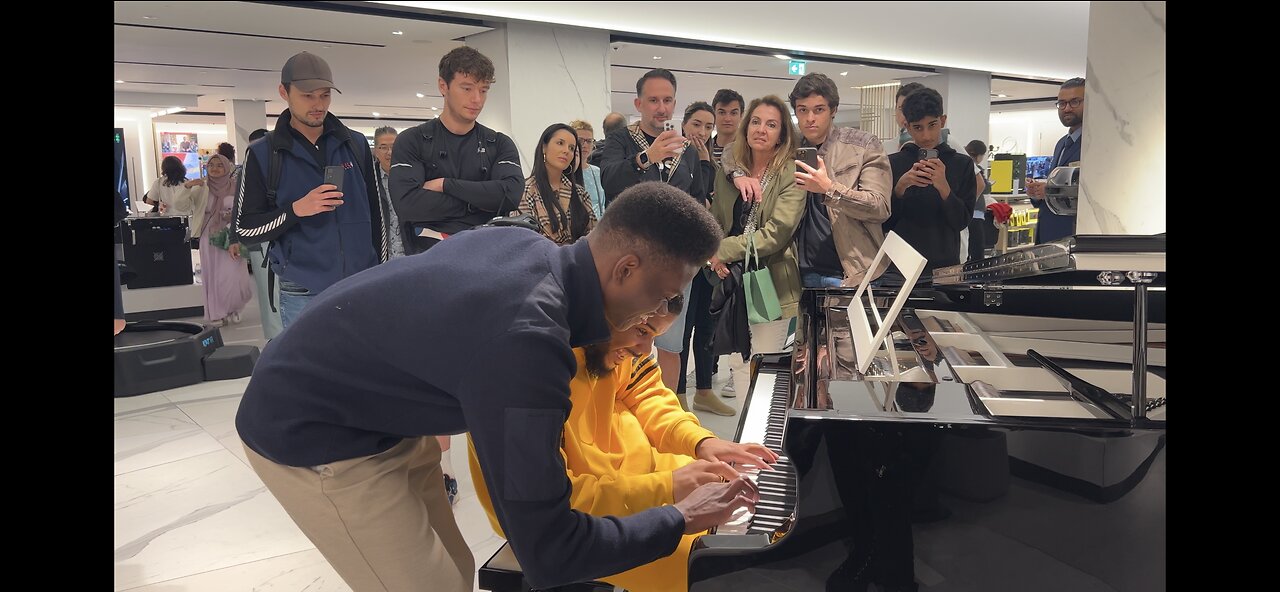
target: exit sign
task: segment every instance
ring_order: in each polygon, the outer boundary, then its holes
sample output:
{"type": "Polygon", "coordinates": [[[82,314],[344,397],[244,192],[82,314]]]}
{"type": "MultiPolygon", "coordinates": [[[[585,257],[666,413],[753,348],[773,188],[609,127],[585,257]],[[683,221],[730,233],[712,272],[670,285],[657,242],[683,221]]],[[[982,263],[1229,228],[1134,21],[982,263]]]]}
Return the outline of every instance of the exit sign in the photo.
{"type": "Polygon", "coordinates": [[[789,63],[789,67],[788,71],[790,75],[801,76],[806,75],[806,62],[802,61],[792,60],[789,63]]]}

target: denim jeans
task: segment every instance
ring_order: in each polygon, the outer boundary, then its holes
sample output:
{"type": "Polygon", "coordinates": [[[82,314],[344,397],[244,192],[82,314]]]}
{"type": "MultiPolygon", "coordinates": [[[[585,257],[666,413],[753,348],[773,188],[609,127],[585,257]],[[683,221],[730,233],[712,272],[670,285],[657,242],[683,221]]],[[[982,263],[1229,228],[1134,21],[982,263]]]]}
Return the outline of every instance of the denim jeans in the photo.
{"type": "Polygon", "coordinates": [[[843,278],[832,276],[827,276],[814,272],[802,272],[802,286],[805,288],[836,288],[841,286],[843,278]]]}
{"type": "Polygon", "coordinates": [[[278,305],[282,328],[286,329],[301,314],[304,309],[318,293],[302,286],[278,277],[279,296],[278,305]]]}

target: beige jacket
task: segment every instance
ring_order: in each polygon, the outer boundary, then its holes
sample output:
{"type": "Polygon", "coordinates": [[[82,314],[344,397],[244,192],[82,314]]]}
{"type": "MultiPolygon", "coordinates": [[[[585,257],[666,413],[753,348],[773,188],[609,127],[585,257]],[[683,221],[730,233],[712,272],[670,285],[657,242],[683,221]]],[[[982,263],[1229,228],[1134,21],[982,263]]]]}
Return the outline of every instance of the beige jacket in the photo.
{"type": "MultiPolygon", "coordinates": [[[[884,240],[882,223],[889,218],[892,186],[892,174],[888,158],[879,139],[870,133],[851,128],[833,126],[817,153],[822,158],[834,183],[832,189],[823,199],[831,219],[833,239],[844,270],[844,286],[857,286],[862,280],[884,240]]],[[[730,151],[726,151],[723,158],[723,170],[726,175],[741,168],[734,161],[730,151]]],[[[872,275],[873,279],[879,276],[887,266],[887,258],[872,275]]]]}

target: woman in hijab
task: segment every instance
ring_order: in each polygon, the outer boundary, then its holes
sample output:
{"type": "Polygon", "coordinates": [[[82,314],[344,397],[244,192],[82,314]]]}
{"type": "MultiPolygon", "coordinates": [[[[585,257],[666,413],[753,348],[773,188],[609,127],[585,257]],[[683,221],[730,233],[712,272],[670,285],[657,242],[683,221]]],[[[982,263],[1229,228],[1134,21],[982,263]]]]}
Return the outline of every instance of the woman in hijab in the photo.
{"type": "Polygon", "coordinates": [[[241,244],[230,242],[228,229],[232,216],[232,209],[235,197],[235,188],[231,174],[234,167],[228,159],[220,154],[215,154],[208,160],[208,175],[204,184],[207,191],[200,240],[201,277],[203,281],[206,300],[204,317],[215,324],[238,323],[240,319],[240,312],[252,297],[252,281],[240,252],[241,244]]]}

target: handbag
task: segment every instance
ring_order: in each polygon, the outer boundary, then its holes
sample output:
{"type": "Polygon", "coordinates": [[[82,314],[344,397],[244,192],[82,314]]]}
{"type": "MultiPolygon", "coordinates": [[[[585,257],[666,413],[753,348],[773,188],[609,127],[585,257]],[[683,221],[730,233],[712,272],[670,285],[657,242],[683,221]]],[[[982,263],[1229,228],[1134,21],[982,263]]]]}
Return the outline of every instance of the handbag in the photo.
{"type": "Polygon", "coordinates": [[[210,235],[208,241],[210,245],[224,250],[228,250],[231,243],[229,229],[224,227],[210,235]]]}
{"type": "MultiPolygon", "coordinates": [[[[748,247],[747,257],[744,262],[743,281],[748,320],[749,324],[758,324],[781,320],[782,313],[777,294],[769,268],[760,264],[758,252],[754,240],[755,224],[749,223],[744,233],[747,237],[748,247]]],[[[756,201],[751,208],[751,222],[754,222],[761,203],[756,201]]]]}

